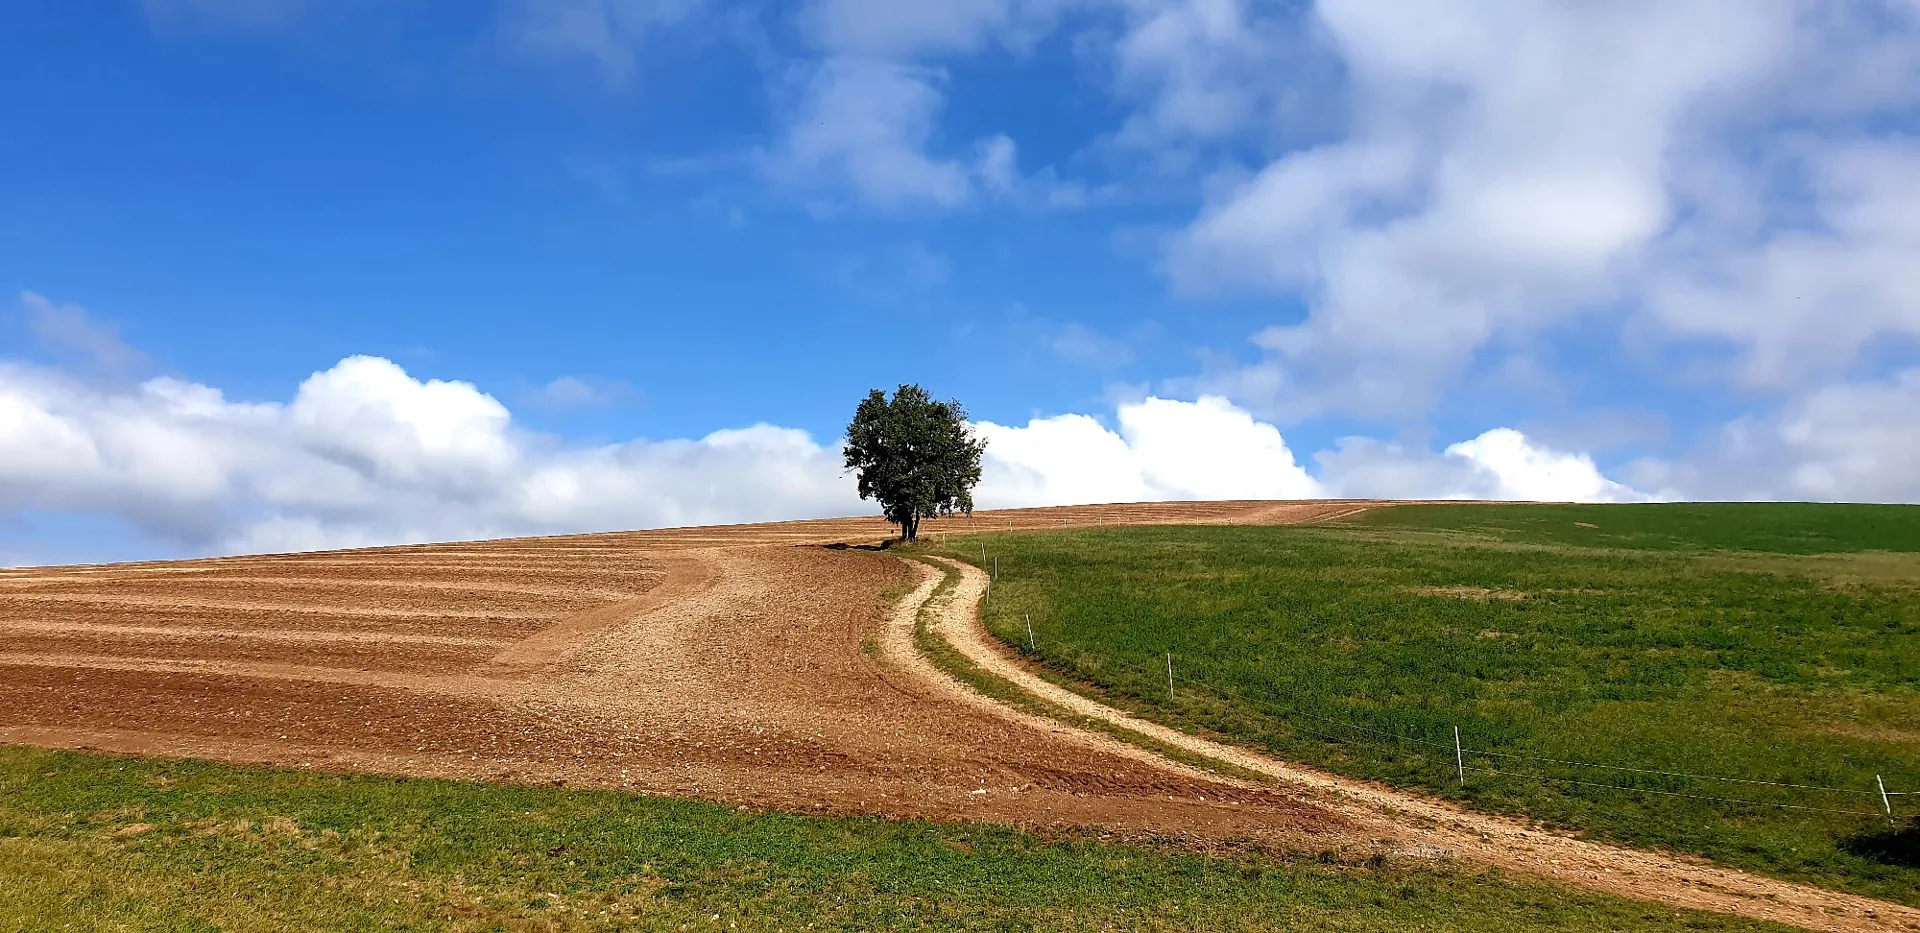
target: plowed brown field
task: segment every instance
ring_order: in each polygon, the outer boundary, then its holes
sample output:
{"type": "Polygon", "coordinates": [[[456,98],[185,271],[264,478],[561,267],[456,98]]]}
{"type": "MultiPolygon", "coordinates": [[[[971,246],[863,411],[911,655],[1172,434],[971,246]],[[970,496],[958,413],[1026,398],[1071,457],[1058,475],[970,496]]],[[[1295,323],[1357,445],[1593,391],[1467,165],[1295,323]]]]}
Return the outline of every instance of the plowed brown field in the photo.
{"type": "MultiPolygon", "coordinates": [[[[920,582],[911,564],[858,546],[884,540],[891,527],[876,519],[849,519],[176,562],[0,571],[0,741],[406,774],[621,787],[776,807],[1283,841],[1336,849],[1360,843],[1348,821],[1276,790],[1234,788],[1169,771],[1124,750],[1091,746],[956,700],[948,688],[885,658],[879,648],[895,596],[920,582]]],[[[1085,525],[1301,521],[1355,510],[1355,503],[1253,503],[1122,505],[994,512],[926,524],[930,534],[1085,525]]]]}

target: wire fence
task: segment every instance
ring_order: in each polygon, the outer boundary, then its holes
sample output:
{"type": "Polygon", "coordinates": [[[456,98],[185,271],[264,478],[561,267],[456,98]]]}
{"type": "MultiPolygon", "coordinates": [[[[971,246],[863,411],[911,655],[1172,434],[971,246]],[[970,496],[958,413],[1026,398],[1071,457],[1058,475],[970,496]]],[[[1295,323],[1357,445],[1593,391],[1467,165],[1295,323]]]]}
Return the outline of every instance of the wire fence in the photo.
{"type": "MultiPolygon", "coordinates": [[[[1876,809],[1827,806],[1719,794],[1691,792],[1542,773],[1510,767],[1481,766],[1474,761],[1530,763],[1713,784],[1771,788],[1857,800],[1864,804],[1881,803],[1904,792],[1881,792],[1878,787],[1852,788],[1631,766],[1481,748],[1458,740],[1449,742],[1385,730],[1365,724],[1297,709],[1287,709],[1282,715],[1294,730],[1343,745],[1394,751],[1409,747],[1419,756],[1443,766],[1453,763],[1463,784],[1469,774],[1706,801],[1735,805],[1870,817],[1894,817],[1890,805],[1876,809]],[[1391,742],[1358,740],[1319,729],[1303,728],[1295,719],[1333,725],[1391,742]]],[[[1183,683],[1263,709],[1273,705],[1232,689],[1186,677],[1183,683]]]]}
{"type": "MultiPolygon", "coordinates": [[[[1470,775],[1707,802],[1734,808],[1770,809],[1880,819],[1898,825],[1892,798],[1920,795],[1920,791],[1891,791],[1880,774],[1854,788],[1794,781],[1712,774],[1590,761],[1478,747],[1462,739],[1457,726],[1449,742],[1288,705],[1275,715],[1293,732],[1336,745],[1387,753],[1398,759],[1412,758],[1442,768],[1464,785],[1470,775]],[[1621,782],[1637,777],[1756,790],[1764,788],[1801,796],[1793,800],[1768,800],[1728,793],[1702,793],[1697,786],[1678,789],[1621,782]],[[1540,764],[1575,772],[1578,777],[1541,773],[1540,764]],[[1594,780],[1586,772],[1602,772],[1618,776],[1614,781],[1594,780]],[[1533,763],[1533,768],[1499,766],[1502,762],[1533,763]]],[[[1176,671],[1176,654],[1167,651],[1165,661],[1169,702],[1177,702],[1176,688],[1200,689],[1218,698],[1236,700],[1264,713],[1283,704],[1176,671]]],[[[1044,641],[1070,655],[1080,654],[1080,649],[1061,641],[1037,638],[1029,615],[1024,620],[1026,640],[1004,639],[1010,646],[1037,659],[1043,657],[1038,645],[1044,641]]],[[[990,574],[986,600],[999,577],[998,556],[989,556],[982,547],[982,562],[990,574]]]]}

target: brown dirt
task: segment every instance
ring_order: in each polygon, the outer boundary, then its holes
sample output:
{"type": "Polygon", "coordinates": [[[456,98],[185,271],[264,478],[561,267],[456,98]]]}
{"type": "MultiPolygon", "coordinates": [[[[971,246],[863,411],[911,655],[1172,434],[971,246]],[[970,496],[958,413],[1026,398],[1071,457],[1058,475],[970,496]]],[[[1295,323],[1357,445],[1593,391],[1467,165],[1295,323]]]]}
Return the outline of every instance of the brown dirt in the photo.
{"type": "Polygon", "coordinates": [[[1494,600],[1505,601],[1520,601],[1528,598],[1528,594],[1520,591],[1479,587],[1452,586],[1454,587],[1411,587],[1406,590],[1415,594],[1485,602],[1494,600]]]}
{"type": "MultiPolygon", "coordinates": [[[[903,665],[878,647],[896,616],[887,594],[912,588],[918,567],[872,549],[891,529],[876,519],[852,519],[105,566],[0,571],[0,706],[0,741],[390,773],[630,788],[772,807],[1082,828],[1129,834],[1256,840],[1289,848],[1373,851],[1345,820],[1274,789],[1225,787],[1198,772],[1174,771],[1112,739],[1092,746],[981,703],[957,702],[942,678],[903,665]]],[[[1023,510],[928,522],[930,534],[1126,523],[1204,523],[1308,517],[1353,509],[1352,503],[1194,503],[1023,510]]]]}
{"type": "MultiPolygon", "coordinates": [[[[932,570],[872,549],[891,529],[876,519],[845,519],[158,563],[0,570],[0,742],[369,772],[612,787],[778,808],[1058,827],[1224,843],[1248,840],[1293,851],[1460,857],[1669,903],[1720,908],[1824,930],[1868,930],[1913,923],[1914,911],[1651,855],[1604,849],[1493,820],[1378,788],[1358,792],[1348,783],[1253,757],[1225,759],[1280,779],[1273,785],[1224,779],[1103,736],[1003,708],[944,677],[911,649],[913,617],[936,583],[932,570]],[[1632,882],[1601,876],[1633,866],[1632,882]]],[[[1326,520],[1368,507],[1360,502],[1205,502],[1015,510],[926,523],[926,535],[1121,524],[1263,524],[1326,520]]],[[[942,610],[942,632],[954,639],[973,603],[967,590],[942,610]]],[[[1208,747],[1210,757],[1249,753],[1208,747]]]]}

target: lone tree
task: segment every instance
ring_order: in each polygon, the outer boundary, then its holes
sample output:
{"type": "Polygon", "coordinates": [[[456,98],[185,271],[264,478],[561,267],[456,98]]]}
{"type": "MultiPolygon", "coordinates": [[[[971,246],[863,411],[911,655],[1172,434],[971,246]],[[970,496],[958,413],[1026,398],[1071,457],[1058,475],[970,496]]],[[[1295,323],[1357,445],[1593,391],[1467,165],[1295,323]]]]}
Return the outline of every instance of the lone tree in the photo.
{"type": "Polygon", "coordinates": [[[973,436],[966,423],[966,412],[958,401],[935,402],[919,385],[901,385],[890,400],[882,390],[873,390],[860,403],[846,432],[845,467],[858,472],[858,495],[879,501],[886,519],[900,526],[902,540],[915,541],[922,517],[972,513],[971,489],[981,478],[981,461],[986,442],[973,436]]]}

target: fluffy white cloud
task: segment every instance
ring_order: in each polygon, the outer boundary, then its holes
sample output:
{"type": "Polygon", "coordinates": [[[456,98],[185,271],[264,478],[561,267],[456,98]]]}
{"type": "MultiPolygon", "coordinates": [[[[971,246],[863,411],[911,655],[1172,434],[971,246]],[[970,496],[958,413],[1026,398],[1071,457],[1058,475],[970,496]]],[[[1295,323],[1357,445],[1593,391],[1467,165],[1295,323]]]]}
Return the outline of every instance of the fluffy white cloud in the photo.
{"type": "Polygon", "coordinates": [[[717,432],[696,440],[638,441],[592,448],[567,448],[514,429],[505,406],[468,383],[415,379],[386,359],[354,356],[304,381],[290,404],[231,403],[216,388],[170,379],[155,379],[130,388],[100,387],[37,368],[0,364],[0,446],[10,453],[0,464],[0,512],[28,508],[111,513],[195,550],[262,550],[705,523],[855,513],[860,506],[834,455],[801,432],[767,426],[717,432]]]}
{"type": "MultiPolygon", "coordinates": [[[[572,447],[516,429],[505,406],[467,382],[416,379],[388,360],[358,355],[307,378],[288,403],[235,403],[213,387],[166,377],[130,386],[99,385],[33,366],[0,364],[0,515],[30,509],[119,516],[155,536],[197,552],[266,551],[871,513],[841,469],[839,451],[801,431],[762,424],[683,439],[572,447]]],[[[1024,426],[976,425],[990,444],[977,500],[982,507],[1183,499],[1306,498],[1332,494],[1623,499],[1634,494],[1600,476],[1587,458],[1542,450],[1504,428],[1454,447],[1438,458],[1351,442],[1322,459],[1320,480],[1300,466],[1278,429],[1221,398],[1191,402],[1153,398],[1119,406],[1114,430],[1081,413],[1034,419],[1024,426]],[[1469,481],[1449,486],[1448,472],[1464,470],[1469,481]]]]}
{"type": "Polygon", "coordinates": [[[1714,340],[1741,348],[1746,354],[1737,375],[1746,384],[1768,388],[1793,387],[1844,369],[1873,341],[1890,336],[1920,339],[1920,199],[1920,141],[1906,136],[1814,148],[1798,161],[1812,198],[1805,222],[1779,229],[1753,232],[1738,203],[1716,204],[1688,227],[1686,248],[1665,259],[1649,294],[1650,311],[1663,326],[1682,336],[1714,340]]]}
{"type": "Polygon", "coordinates": [[[1651,460],[1632,465],[1627,472],[1639,485],[1677,489],[1699,498],[1920,502],[1920,389],[1920,368],[1911,368],[1883,380],[1842,383],[1811,392],[1772,415],[1738,418],[1708,437],[1694,452],[1678,460],[1651,460]]]}
{"type": "MultiPolygon", "coordinates": [[[[1642,337],[1678,342],[1706,339],[1739,352],[1748,381],[1781,386],[1842,372],[1876,337],[1920,334],[1913,296],[1920,253],[1911,231],[1912,146],[1874,131],[1872,115],[1911,114],[1920,75],[1920,8],[1905,0],[1696,0],[1592,4],[1463,0],[1425,5],[1417,17],[1387,0],[1319,0],[1307,29],[1322,34],[1349,74],[1338,140],[1285,152],[1217,198],[1171,244],[1167,268],[1177,282],[1193,290],[1237,286],[1304,294],[1311,308],[1306,320],[1259,333],[1262,362],[1214,380],[1237,398],[1300,417],[1326,412],[1417,413],[1481,353],[1528,342],[1583,315],[1625,313],[1642,337]]],[[[1260,22],[1222,17],[1218,40],[1164,43],[1169,96],[1208,45],[1259,47],[1260,22]]]]}
{"type": "Polygon", "coordinates": [[[1509,428],[1498,428],[1450,446],[1439,454],[1363,438],[1344,438],[1335,449],[1315,455],[1329,494],[1351,498],[1477,499],[1566,502],[1636,502],[1656,498],[1605,477],[1589,456],[1550,449],[1509,428]]]}
{"type": "Polygon", "coordinates": [[[989,445],[977,501],[998,506],[1016,506],[1189,499],[1313,498],[1321,494],[1319,484],[1300,467],[1278,430],[1220,398],[1204,397],[1195,403],[1154,398],[1119,406],[1117,433],[1087,415],[1073,414],[1034,419],[1022,428],[983,422],[976,426],[989,445]]]}
{"type": "Polygon", "coordinates": [[[1444,455],[1462,459],[1471,464],[1477,474],[1493,480],[1493,490],[1486,498],[1541,501],[1607,502],[1642,501],[1650,497],[1603,476],[1588,455],[1559,452],[1534,445],[1521,432],[1499,427],[1475,438],[1448,446],[1444,455]]]}
{"type": "Polygon", "coordinates": [[[984,423],[977,426],[989,443],[978,500],[985,505],[1006,506],[1165,500],[1353,498],[1432,498],[1604,502],[1645,501],[1651,497],[1605,477],[1588,456],[1547,449],[1508,427],[1495,429],[1436,454],[1360,438],[1345,438],[1336,450],[1317,454],[1318,478],[1302,467],[1277,429],[1220,397],[1201,397],[1196,403],[1156,398],[1119,406],[1116,431],[1086,415],[1072,414],[1033,419],[1023,428],[984,423]]]}
{"type": "Polygon", "coordinates": [[[1114,137],[1129,149],[1149,153],[1162,169],[1190,171],[1197,146],[1242,138],[1254,127],[1257,134],[1305,120],[1313,93],[1324,93],[1329,81],[1301,82],[1325,56],[1315,48],[1310,36],[1278,8],[1251,0],[1137,0],[1120,4],[1125,25],[1111,49],[1116,93],[1136,105],[1114,137]]]}

